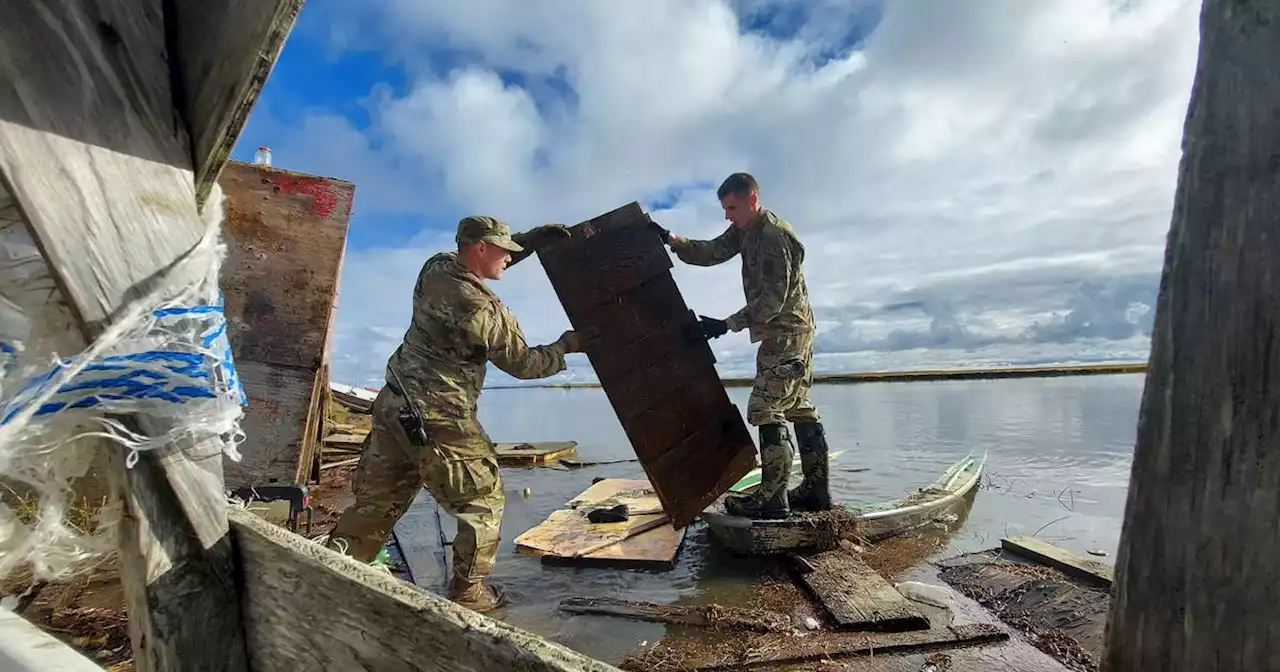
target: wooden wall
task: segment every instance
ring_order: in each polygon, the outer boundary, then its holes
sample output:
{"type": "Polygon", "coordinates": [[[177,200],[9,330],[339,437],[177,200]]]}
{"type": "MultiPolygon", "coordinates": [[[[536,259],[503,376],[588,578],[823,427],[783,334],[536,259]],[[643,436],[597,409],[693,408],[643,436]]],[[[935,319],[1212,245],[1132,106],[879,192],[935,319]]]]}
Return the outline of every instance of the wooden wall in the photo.
{"type": "Polygon", "coordinates": [[[227,461],[223,468],[228,488],[270,482],[308,482],[322,413],[321,393],[327,386],[328,351],[336,294],[354,191],[352,183],[233,161],[227,164],[218,180],[228,198],[223,231],[228,250],[221,273],[231,347],[249,400],[242,426],[246,434],[240,463],[227,461]]]}

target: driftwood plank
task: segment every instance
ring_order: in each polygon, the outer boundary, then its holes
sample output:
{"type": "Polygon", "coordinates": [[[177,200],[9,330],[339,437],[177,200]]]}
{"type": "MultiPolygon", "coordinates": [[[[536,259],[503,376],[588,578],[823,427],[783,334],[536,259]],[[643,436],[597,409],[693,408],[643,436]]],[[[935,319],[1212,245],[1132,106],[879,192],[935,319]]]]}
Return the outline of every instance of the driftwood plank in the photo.
{"type": "Polygon", "coordinates": [[[236,541],[243,578],[245,616],[254,672],[292,672],[299,669],[374,670],[381,672],[414,672],[432,670],[495,670],[604,672],[617,669],[533,634],[479,614],[242,512],[230,511],[229,515],[236,541]]]}
{"type": "Polygon", "coordinates": [[[561,441],[557,442],[509,443],[499,443],[494,445],[499,464],[503,466],[531,466],[552,463],[565,456],[572,454],[576,449],[577,443],[573,441],[561,441]]]}
{"type": "Polygon", "coordinates": [[[800,573],[801,580],[818,599],[839,625],[848,629],[892,631],[927,629],[930,623],[916,607],[875,571],[858,558],[842,550],[834,550],[807,557],[814,570],[800,573]]]}
{"type": "Polygon", "coordinates": [[[680,332],[695,322],[669,273],[672,263],[659,238],[648,228],[649,220],[637,203],[632,203],[570,228],[571,238],[538,251],[538,256],[575,330],[592,335],[586,345],[586,353],[627,436],[674,527],[686,526],[723,492],[755,466],[755,445],[738,409],[732,404],[714,367],[714,357],[706,342],[686,343],[680,332]],[[698,468],[658,467],[660,459],[670,466],[689,459],[700,460],[698,468]]]}
{"type": "MultiPolygon", "coordinates": [[[[0,62],[6,86],[0,87],[0,174],[20,208],[79,324],[83,345],[103,331],[122,308],[151,290],[179,288],[208,270],[179,264],[206,231],[197,211],[189,140],[173,106],[161,1],[99,2],[0,3],[0,62]]],[[[244,670],[247,664],[223,488],[221,439],[196,444],[176,443],[144,453],[132,469],[124,469],[124,450],[112,446],[110,471],[124,508],[119,530],[121,570],[138,670],[186,670],[195,659],[207,669],[244,670]]],[[[150,434],[168,430],[139,418],[125,418],[125,423],[150,434]]]]}
{"type": "Polygon", "coordinates": [[[197,197],[203,202],[242,129],[250,111],[278,56],[304,0],[172,0],[166,8],[170,15],[171,44],[176,47],[174,56],[175,81],[179,82],[177,101],[191,137],[197,197]]]}
{"type": "Polygon", "coordinates": [[[793,628],[789,617],[782,613],[711,605],[690,606],[657,604],[606,597],[591,598],[568,598],[560,603],[559,609],[570,614],[611,616],[635,620],[763,632],[792,632],[793,628]]]}
{"type": "Polygon", "coordinates": [[[1204,0],[1200,17],[1199,60],[1185,122],[1180,167],[1160,291],[1157,299],[1149,369],[1140,412],[1124,523],[1102,670],[1280,670],[1280,636],[1276,615],[1276,557],[1280,555],[1280,530],[1274,521],[1280,502],[1280,240],[1280,3],[1204,0]]]}
{"type": "Polygon", "coordinates": [[[1062,571],[1068,575],[1107,587],[1112,586],[1114,570],[1110,565],[1082,557],[1043,541],[1028,536],[1019,536],[1001,539],[1002,549],[1044,563],[1062,571]]]}

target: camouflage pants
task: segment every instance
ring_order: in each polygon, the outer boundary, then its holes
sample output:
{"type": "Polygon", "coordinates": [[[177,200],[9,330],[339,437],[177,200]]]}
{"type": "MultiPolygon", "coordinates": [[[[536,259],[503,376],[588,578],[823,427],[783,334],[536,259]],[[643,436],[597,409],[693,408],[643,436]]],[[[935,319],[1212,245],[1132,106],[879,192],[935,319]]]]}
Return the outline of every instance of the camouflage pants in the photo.
{"type": "Polygon", "coordinates": [[[478,422],[432,422],[427,428],[428,445],[414,446],[396,417],[405,400],[384,386],[372,406],[373,423],[352,486],[355,502],[344,511],[330,536],[329,546],[336,548],[339,538],[347,543],[347,555],[366,563],[377,555],[398,518],[404,513],[420,488],[425,486],[444,511],[458,520],[458,533],[453,542],[453,577],[476,583],[491,573],[496,557],[500,535],[500,525],[505,500],[493,445],[478,422]],[[488,453],[488,457],[460,459],[456,454],[488,453]]]}
{"type": "Polygon", "coordinates": [[[770,424],[818,422],[820,418],[817,410],[807,397],[813,378],[812,364],[813,346],[813,333],[803,332],[768,337],[761,342],[757,354],[755,382],[747,404],[747,419],[749,424],[756,426],[770,424]]]}

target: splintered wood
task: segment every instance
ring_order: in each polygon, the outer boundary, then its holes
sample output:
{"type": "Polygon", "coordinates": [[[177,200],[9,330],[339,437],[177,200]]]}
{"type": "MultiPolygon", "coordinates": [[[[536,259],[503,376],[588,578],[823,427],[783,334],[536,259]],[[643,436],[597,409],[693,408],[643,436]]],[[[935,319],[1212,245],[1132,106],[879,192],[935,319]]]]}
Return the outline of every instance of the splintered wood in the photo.
{"type": "Polygon", "coordinates": [[[584,350],[658,498],[676,528],[684,527],[756,465],[755,445],[738,409],[732,404],[714,367],[715,358],[706,342],[686,340],[685,330],[696,323],[670,273],[672,261],[639,205],[632,203],[571,228],[571,238],[538,251],[538,256],[575,330],[584,336],[584,350]]]}
{"type": "Polygon", "coordinates": [[[802,580],[841,627],[860,630],[902,631],[929,628],[929,622],[916,607],[875,571],[858,558],[842,550],[834,550],[807,557],[808,564],[813,567],[813,571],[800,573],[802,580]]]}

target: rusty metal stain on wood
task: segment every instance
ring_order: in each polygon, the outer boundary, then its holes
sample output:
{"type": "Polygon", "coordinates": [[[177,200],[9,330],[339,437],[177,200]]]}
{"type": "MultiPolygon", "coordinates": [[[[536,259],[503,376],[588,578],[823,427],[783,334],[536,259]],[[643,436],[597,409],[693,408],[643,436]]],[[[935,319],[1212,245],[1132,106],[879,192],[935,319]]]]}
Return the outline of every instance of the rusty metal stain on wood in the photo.
{"type": "Polygon", "coordinates": [[[225,296],[229,335],[236,359],[315,369],[323,362],[355,186],[341,180],[303,175],[231,161],[218,179],[227,197],[226,218],[223,229],[228,251],[220,277],[225,296]]]}
{"type": "Polygon", "coordinates": [[[672,262],[638,203],[632,203],[570,228],[571,238],[539,251],[538,256],[575,330],[591,336],[586,345],[586,352],[634,450],[676,528],[687,525],[732,484],[756,466],[755,445],[738,409],[732,404],[714,367],[715,359],[707,343],[686,343],[681,332],[694,321],[670,273],[672,262]]]}

